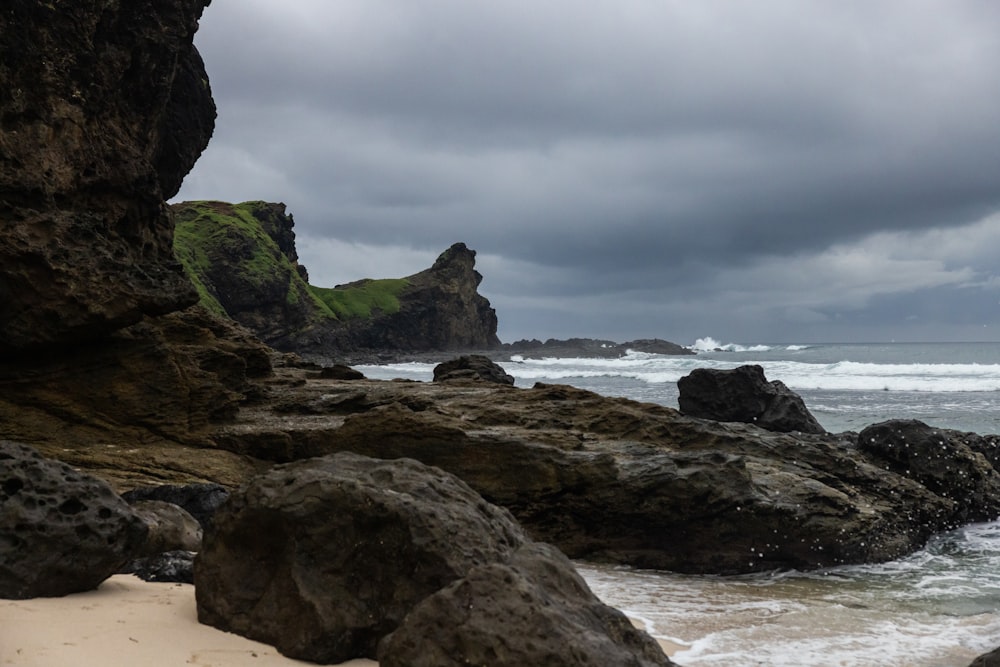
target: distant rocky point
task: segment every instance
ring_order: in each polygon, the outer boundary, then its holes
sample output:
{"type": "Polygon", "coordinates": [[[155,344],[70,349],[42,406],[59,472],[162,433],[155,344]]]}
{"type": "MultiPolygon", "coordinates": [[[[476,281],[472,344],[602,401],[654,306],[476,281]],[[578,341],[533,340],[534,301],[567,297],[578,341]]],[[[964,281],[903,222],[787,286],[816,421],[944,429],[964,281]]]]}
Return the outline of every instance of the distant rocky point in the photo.
{"type": "Polygon", "coordinates": [[[294,221],[284,204],[256,201],[233,204],[213,201],[183,202],[172,206],[176,224],[175,251],[199,293],[202,305],[220,315],[231,317],[278,350],[350,358],[385,350],[414,353],[498,348],[497,317],[488,300],[476,291],[483,277],[475,269],[475,252],[458,242],[441,254],[430,269],[403,278],[365,279],[331,288],[310,285],[307,269],[299,263],[295,246],[294,221]]]}
{"type": "Polygon", "coordinates": [[[630,351],[669,355],[692,355],[696,353],[690,349],[671,342],[659,339],[641,339],[622,343],[606,340],[583,338],[573,338],[563,340],[549,339],[544,342],[537,340],[521,340],[503,346],[504,352],[530,358],[544,357],[617,358],[625,355],[630,351]]]}

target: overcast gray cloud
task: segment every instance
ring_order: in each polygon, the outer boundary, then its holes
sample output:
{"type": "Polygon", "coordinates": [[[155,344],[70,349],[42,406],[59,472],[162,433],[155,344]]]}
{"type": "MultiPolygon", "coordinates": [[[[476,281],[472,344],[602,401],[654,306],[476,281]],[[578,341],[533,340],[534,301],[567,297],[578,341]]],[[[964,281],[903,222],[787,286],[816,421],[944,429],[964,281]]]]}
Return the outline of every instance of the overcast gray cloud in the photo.
{"type": "Polygon", "coordinates": [[[483,292],[498,310],[501,338],[591,336],[624,339],[657,336],[688,344],[703,336],[748,343],[871,340],[1000,340],[1000,269],[995,254],[1000,228],[1000,5],[983,0],[879,1],[574,0],[481,2],[465,0],[216,0],[205,12],[197,42],[206,62],[220,114],[214,139],[177,199],[283,200],[295,216],[301,256],[316,284],[331,285],[364,277],[398,277],[424,268],[448,245],[461,240],[478,251],[483,292]]]}

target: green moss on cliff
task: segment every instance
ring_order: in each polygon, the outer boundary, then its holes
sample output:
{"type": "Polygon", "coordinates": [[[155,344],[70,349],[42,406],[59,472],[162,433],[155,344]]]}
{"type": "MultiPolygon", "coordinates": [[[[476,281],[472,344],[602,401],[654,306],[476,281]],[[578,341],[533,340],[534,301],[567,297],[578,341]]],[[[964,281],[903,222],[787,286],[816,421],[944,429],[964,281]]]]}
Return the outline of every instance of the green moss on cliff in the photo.
{"type": "Polygon", "coordinates": [[[294,264],[267,232],[261,221],[273,219],[275,205],[257,201],[234,204],[212,201],[196,201],[174,205],[175,223],[175,252],[201,296],[201,303],[218,314],[226,314],[226,304],[258,294],[275,294],[276,281],[281,285],[277,294],[290,308],[311,311],[311,320],[369,318],[378,313],[390,314],[400,311],[399,295],[409,284],[406,279],[364,280],[334,288],[315,287],[307,284],[294,264]],[[238,291],[240,295],[224,294],[220,281],[225,281],[229,292],[238,291]]]}
{"type": "Polygon", "coordinates": [[[368,318],[377,313],[391,314],[400,311],[399,295],[410,283],[405,279],[385,279],[375,280],[367,279],[336,288],[323,288],[310,286],[310,291],[340,319],[347,319],[357,317],[368,318]]]}
{"type": "MultiPolygon", "coordinates": [[[[297,305],[303,297],[312,300],[308,287],[292,263],[263,228],[258,215],[270,205],[264,202],[245,202],[237,205],[212,201],[198,201],[179,204],[173,207],[176,224],[174,242],[175,253],[202,297],[202,304],[214,311],[225,314],[223,303],[236,297],[219,293],[220,286],[210,278],[220,266],[226,265],[226,283],[237,286],[243,295],[268,292],[277,279],[283,283],[281,291],[290,305],[297,305]]],[[[333,316],[319,300],[314,300],[314,309],[324,316],[333,316]]]]}

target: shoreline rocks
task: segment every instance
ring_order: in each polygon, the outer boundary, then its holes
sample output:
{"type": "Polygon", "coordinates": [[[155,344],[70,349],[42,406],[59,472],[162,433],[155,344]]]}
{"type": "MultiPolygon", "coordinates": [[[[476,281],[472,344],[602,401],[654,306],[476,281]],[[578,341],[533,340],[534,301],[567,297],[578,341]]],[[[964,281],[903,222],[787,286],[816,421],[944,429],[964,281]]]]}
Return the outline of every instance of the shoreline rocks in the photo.
{"type": "Polygon", "coordinates": [[[576,574],[568,560],[553,549],[539,547],[529,556],[523,551],[531,542],[507,511],[489,504],[456,477],[409,459],[378,460],[347,452],[278,466],[247,483],[220,510],[194,566],[199,621],[276,646],[286,656],[323,663],[339,662],[358,657],[376,658],[385,665],[464,664],[463,656],[493,655],[490,665],[672,664],[649,636],[633,628],[622,614],[601,604],[576,574]],[[454,611],[468,619],[469,609],[484,608],[487,614],[510,612],[504,625],[472,633],[462,626],[453,629],[450,662],[434,662],[439,653],[424,650],[435,638],[423,636],[422,627],[439,619],[427,600],[454,609],[442,589],[465,581],[478,590],[462,593],[462,608],[454,611]],[[542,618],[567,631],[567,617],[587,617],[588,643],[568,652],[560,635],[523,643],[526,631],[542,618]],[[521,572],[523,596],[507,597],[499,608],[495,592],[509,589],[509,575],[521,572]],[[633,655],[638,646],[644,662],[601,659],[633,655]],[[392,639],[401,626],[405,632],[392,639]]]}

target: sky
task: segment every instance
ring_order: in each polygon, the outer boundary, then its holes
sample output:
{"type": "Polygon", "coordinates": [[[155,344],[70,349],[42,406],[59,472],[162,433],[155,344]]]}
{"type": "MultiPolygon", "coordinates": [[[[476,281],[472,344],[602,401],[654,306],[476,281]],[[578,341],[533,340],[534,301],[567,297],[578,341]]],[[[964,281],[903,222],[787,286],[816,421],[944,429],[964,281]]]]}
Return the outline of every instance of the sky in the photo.
{"type": "Polygon", "coordinates": [[[703,337],[740,344],[911,341],[1000,341],[1000,3],[982,0],[505,0],[216,0],[205,10],[195,42],[204,57],[219,115],[212,141],[174,200],[283,201],[294,216],[298,251],[313,284],[327,287],[363,278],[403,277],[429,267],[440,252],[459,240],[476,250],[481,292],[498,312],[500,339],[591,337],[620,341],[657,337],[688,345],[703,337]]]}

